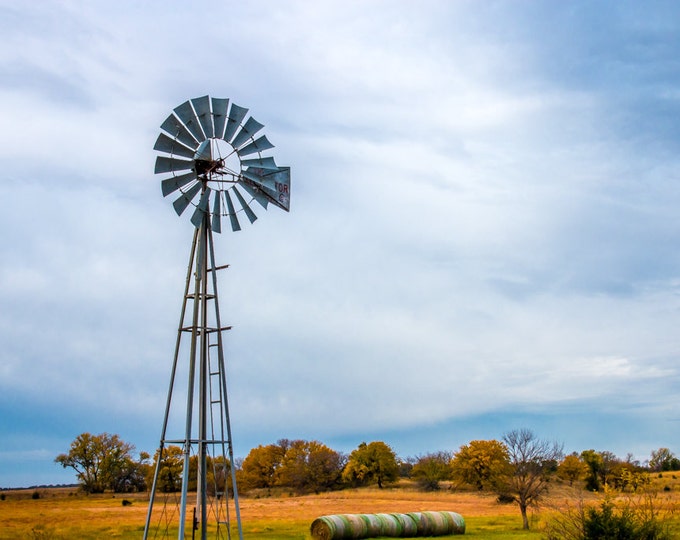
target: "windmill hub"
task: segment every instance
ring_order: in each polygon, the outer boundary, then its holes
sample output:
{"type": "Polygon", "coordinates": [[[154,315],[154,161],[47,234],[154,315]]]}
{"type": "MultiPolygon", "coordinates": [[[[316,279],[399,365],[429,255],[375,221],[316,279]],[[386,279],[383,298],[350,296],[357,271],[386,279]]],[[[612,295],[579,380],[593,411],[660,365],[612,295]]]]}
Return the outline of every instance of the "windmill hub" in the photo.
{"type": "Polygon", "coordinates": [[[226,172],[223,168],[223,160],[199,160],[195,160],[195,165],[194,169],[196,173],[199,177],[211,175],[212,173],[222,175],[226,172]]]}

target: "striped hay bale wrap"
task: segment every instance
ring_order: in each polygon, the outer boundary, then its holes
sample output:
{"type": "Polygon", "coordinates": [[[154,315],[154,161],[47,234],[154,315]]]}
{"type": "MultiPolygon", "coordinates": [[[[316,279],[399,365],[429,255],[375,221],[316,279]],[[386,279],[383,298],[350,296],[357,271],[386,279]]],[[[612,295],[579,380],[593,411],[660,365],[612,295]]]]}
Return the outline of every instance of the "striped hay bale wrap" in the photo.
{"type": "Polygon", "coordinates": [[[393,514],[381,513],[377,515],[381,525],[380,534],[379,536],[395,537],[399,537],[403,536],[403,526],[400,520],[393,514]]]}
{"type": "Polygon", "coordinates": [[[311,524],[311,532],[313,537],[322,540],[349,539],[356,539],[367,538],[367,527],[365,522],[360,515],[352,514],[345,514],[341,515],[329,515],[318,518],[311,524]]]}
{"type": "Polygon", "coordinates": [[[442,511],[436,512],[428,511],[403,514],[399,513],[385,514],[350,514],[330,515],[319,517],[312,522],[311,529],[312,538],[316,540],[337,540],[381,537],[406,537],[439,536],[455,534],[465,534],[465,523],[463,517],[455,512],[442,511]]]}
{"type": "Polygon", "coordinates": [[[410,514],[396,513],[398,514],[393,514],[399,521],[401,525],[402,529],[401,537],[413,537],[417,536],[417,524],[410,514]]]}
{"type": "Polygon", "coordinates": [[[370,538],[377,537],[382,535],[382,525],[380,520],[376,514],[363,514],[359,516],[366,524],[366,538],[370,538]]]}
{"type": "Polygon", "coordinates": [[[459,514],[453,512],[443,511],[436,512],[429,511],[421,512],[408,513],[417,525],[417,532],[416,536],[439,536],[453,534],[464,534],[465,530],[465,525],[463,517],[459,514]]]}

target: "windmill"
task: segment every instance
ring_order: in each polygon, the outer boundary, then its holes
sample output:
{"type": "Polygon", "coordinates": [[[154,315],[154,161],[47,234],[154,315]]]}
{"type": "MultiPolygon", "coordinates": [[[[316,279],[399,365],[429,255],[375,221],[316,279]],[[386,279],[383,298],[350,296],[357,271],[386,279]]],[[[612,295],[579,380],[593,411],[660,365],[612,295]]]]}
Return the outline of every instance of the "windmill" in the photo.
{"type": "Polygon", "coordinates": [[[161,182],[162,195],[174,197],[173,207],[179,216],[192,207],[190,220],[195,228],[186,278],[184,295],[166,404],[144,532],[144,539],[175,536],[181,540],[188,538],[231,538],[233,512],[240,540],[242,535],[227,393],[227,382],[224,356],[223,333],[231,328],[221,323],[217,286],[217,271],[228,267],[216,265],[213,233],[221,233],[223,218],[227,216],[232,230],[239,231],[244,217],[252,224],[257,218],[252,208],[254,201],[266,209],[270,203],[288,212],[290,197],[290,168],[277,166],[273,158],[262,155],[273,147],[265,135],[258,135],[264,126],[248,114],[248,110],[225,99],[205,96],[189,100],[176,107],[162,124],[154,149],[162,153],[156,157],[155,173],[167,176],[161,182]],[[195,505],[190,498],[190,491],[195,494],[195,505]]]}

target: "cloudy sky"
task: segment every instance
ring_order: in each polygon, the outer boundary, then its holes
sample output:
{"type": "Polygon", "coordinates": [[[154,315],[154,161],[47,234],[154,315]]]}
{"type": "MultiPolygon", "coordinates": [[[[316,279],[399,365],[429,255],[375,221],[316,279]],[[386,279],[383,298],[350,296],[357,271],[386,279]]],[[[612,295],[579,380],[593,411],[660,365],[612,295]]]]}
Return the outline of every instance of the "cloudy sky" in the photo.
{"type": "Polygon", "coordinates": [[[167,114],[186,99],[207,95],[230,98],[264,123],[278,164],[292,167],[291,213],[270,207],[252,226],[217,237],[218,263],[232,265],[220,277],[223,322],[234,325],[226,343],[235,454],[284,438],[316,439],[347,453],[363,441],[384,440],[402,457],[457,448],[473,439],[491,439],[519,426],[564,443],[567,452],[592,448],[643,459],[662,445],[680,454],[680,36],[680,6],[675,2],[386,1],[16,2],[0,0],[0,201],[0,487],[74,481],[74,474],[52,462],[81,431],[115,433],[149,453],[158,445],[193,226],[161,196],[152,147],[167,114]]]}

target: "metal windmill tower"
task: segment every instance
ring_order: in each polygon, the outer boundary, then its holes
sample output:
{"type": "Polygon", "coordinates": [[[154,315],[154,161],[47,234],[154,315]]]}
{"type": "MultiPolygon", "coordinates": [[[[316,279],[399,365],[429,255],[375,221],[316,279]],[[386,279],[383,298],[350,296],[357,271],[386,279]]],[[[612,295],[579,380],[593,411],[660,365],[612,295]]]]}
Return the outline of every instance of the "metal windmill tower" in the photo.
{"type": "Polygon", "coordinates": [[[143,538],[153,538],[231,538],[234,515],[240,540],[242,533],[229,413],[223,333],[231,328],[221,323],[217,285],[217,271],[227,267],[216,265],[213,232],[221,233],[222,217],[228,216],[232,231],[240,230],[239,213],[253,223],[257,218],[251,207],[254,201],[266,209],[270,203],[288,212],[290,197],[290,168],[277,166],[272,157],[264,157],[262,153],[274,147],[265,136],[255,137],[264,126],[248,115],[248,110],[224,99],[205,96],[189,100],[178,106],[162,124],[154,149],[163,153],[156,158],[155,174],[171,174],[160,182],[163,196],[176,195],[173,205],[179,216],[192,206],[191,223],[195,226],[165,411],[143,538]]]}

